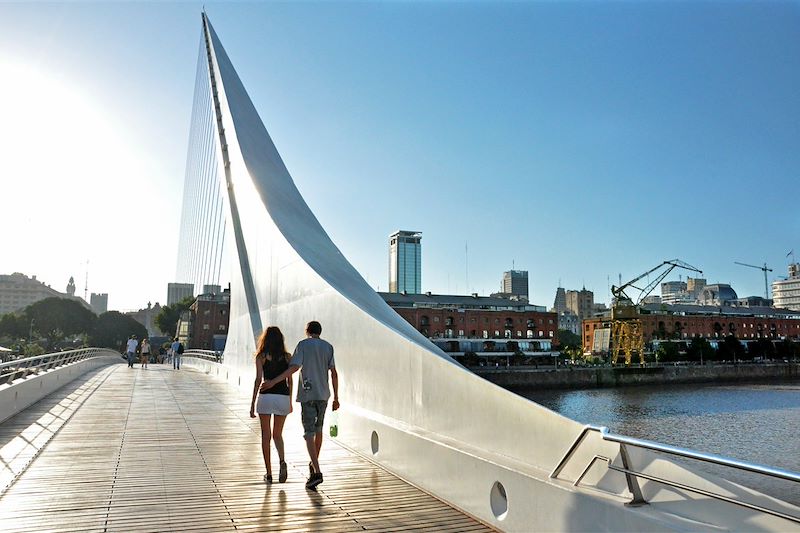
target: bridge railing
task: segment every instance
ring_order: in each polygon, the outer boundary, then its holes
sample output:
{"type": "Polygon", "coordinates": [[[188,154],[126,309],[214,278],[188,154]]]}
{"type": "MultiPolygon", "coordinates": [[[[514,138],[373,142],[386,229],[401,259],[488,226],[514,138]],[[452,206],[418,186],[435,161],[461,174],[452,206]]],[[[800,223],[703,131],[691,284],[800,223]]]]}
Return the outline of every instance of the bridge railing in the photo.
{"type": "Polygon", "coordinates": [[[205,350],[190,349],[185,351],[183,355],[184,358],[188,357],[192,357],[209,361],[219,363],[223,363],[223,353],[219,351],[205,350]]]}
{"type": "Polygon", "coordinates": [[[0,385],[9,384],[16,380],[29,376],[45,372],[51,369],[74,363],[82,360],[100,356],[107,356],[111,355],[120,356],[118,352],[105,348],[82,348],[80,349],[44,354],[0,363],[0,385]]]}
{"type": "Polygon", "coordinates": [[[638,448],[650,450],[686,459],[690,459],[769,477],[781,479],[800,484],[800,474],[790,471],[697,451],[626,436],[610,433],[606,426],[586,425],[583,430],[576,438],[551,474],[550,478],[557,478],[570,461],[578,448],[589,432],[597,432],[603,440],[619,444],[620,457],[622,465],[615,464],[612,458],[599,455],[595,455],[583,469],[581,473],[572,483],[577,487],[597,461],[605,461],[608,469],[624,474],[632,498],[628,505],[642,505],[647,503],[639,486],[638,479],[643,479],[754,510],[795,522],[800,524],[800,516],[792,515],[737,498],[732,498],[728,496],[637,470],[633,468],[630,456],[630,448],[638,448]]]}

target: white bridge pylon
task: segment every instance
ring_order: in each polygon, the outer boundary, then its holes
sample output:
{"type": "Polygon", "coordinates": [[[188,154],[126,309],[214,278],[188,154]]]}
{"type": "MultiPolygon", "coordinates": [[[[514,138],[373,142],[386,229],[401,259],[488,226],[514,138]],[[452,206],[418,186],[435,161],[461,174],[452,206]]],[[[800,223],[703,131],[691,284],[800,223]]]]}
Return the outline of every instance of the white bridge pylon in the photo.
{"type": "Polygon", "coordinates": [[[623,445],[543,407],[477,377],[443,353],[389,307],[340,253],[303,200],[212,26],[203,13],[203,34],[191,131],[211,144],[191,140],[186,182],[217,177],[224,204],[226,241],[231,262],[231,315],[224,360],[228,378],[244,387],[252,386],[255,338],[267,324],[281,327],[289,347],[301,339],[306,322],[317,319],[323,326],[322,336],[334,344],[340,381],[339,441],[427,491],[495,527],[509,531],[595,531],[714,530],[781,531],[799,527],[792,520],[739,504],[738,500],[776,509],[787,515],[800,515],[798,508],[723,480],[694,472],[640,446],[623,445]],[[727,494],[730,501],[713,497],[709,493],[727,494]],[[680,486],[703,489],[698,493],[680,486]],[[203,164],[194,161],[201,153],[203,164]]]}

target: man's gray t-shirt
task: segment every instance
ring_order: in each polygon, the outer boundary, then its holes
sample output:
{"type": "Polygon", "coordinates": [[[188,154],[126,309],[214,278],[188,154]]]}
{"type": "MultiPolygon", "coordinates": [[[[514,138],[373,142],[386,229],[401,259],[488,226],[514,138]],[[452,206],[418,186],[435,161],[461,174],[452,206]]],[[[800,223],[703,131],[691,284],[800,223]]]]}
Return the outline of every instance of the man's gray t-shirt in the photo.
{"type": "Polygon", "coordinates": [[[300,377],[297,387],[297,402],[303,402],[317,400],[327,401],[330,397],[330,392],[328,380],[328,370],[335,367],[333,345],[319,338],[311,337],[299,342],[290,361],[290,366],[301,366],[300,377]],[[304,383],[310,384],[310,389],[304,388],[304,383]]]}

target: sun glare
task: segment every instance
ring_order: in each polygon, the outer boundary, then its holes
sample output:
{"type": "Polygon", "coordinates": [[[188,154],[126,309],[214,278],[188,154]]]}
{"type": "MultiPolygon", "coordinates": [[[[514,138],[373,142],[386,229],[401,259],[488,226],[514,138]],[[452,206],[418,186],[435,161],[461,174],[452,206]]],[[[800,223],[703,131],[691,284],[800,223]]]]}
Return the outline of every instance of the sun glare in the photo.
{"type": "MultiPolygon", "coordinates": [[[[4,232],[3,245],[6,250],[21,250],[19,268],[45,277],[51,267],[39,256],[36,264],[26,264],[25,255],[36,256],[45,247],[48,257],[58,258],[57,280],[69,275],[81,276],[83,268],[79,266],[99,250],[116,257],[115,245],[126,235],[125,226],[132,227],[136,222],[125,216],[125,205],[140,201],[134,192],[146,172],[147,158],[141,156],[134,145],[126,141],[122,121],[102,107],[85,85],[33,67],[0,58],[0,99],[5,105],[0,136],[0,195],[3,199],[3,220],[16,222],[18,231],[4,232]]],[[[143,227],[142,233],[151,229],[143,227]]]]}

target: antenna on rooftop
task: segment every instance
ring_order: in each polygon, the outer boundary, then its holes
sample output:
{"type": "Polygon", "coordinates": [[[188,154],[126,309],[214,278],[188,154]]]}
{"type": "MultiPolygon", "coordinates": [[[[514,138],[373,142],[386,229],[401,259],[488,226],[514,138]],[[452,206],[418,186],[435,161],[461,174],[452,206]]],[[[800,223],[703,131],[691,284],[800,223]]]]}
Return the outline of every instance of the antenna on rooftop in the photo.
{"type": "Polygon", "coordinates": [[[87,258],[86,262],[85,273],[84,295],[84,300],[88,302],[87,294],[88,296],[88,267],[89,261],[87,258]]]}
{"type": "Polygon", "coordinates": [[[465,240],[465,286],[468,291],[469,284],[468,279],[468,244],[465,240]]]}

